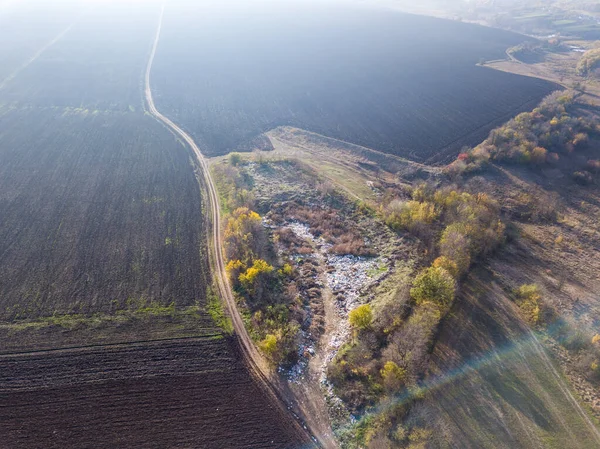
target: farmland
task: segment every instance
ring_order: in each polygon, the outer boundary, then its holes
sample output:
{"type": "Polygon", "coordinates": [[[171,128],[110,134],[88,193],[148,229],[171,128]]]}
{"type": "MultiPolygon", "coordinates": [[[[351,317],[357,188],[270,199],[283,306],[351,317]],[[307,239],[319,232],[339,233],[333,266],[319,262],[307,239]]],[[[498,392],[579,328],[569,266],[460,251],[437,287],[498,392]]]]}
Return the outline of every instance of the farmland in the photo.
{"type": "Polygon", "coordinates": [[[25,354],[16,356],[0,356],[2,371],[0,379],[0,432],[3,437],[2,447],[19,448],[45,447],[50,448],[79,447],[109,448],[120,447],[190,447],[217,448],[229,447],[244,448],[282,448],[299,447],[293,442],[298,440],[285,424],[278,410],[264,398],[260,389],[246,373],[234,345],[223,339],[209,338],[110,346],[64,351],[25,354]]]}
{"type": "Polygon", "coordinates": [[[53,314],[111,312],[125,307],[128,299],[149,301],[186,306],[193,305],[204,297],[208,274],[201,268],[206,262],[200,254],[202,223],[196,220],[201,214],[197,183],[184,150],[148,116],[132,113],[114,113],[56,112],[33,108],[6,112],[2,117],[4,127],[0,137],[5,144],[0,148],[2,189],[0,196],[1,233],[0,290],[0,318],[5,319],[34,318],[53,314]],[[181,202],[187,204],[187,208],[177,207],[181,202]]]}
{"type": "Polygon", "coordinates": [[[0,91],[0,424],[4,447],[249,447],[297,447],[308,440],[281,407],[249,373],[234,339],[218,326],[228,327],[221,317],[219,298],[212,293],[206,241],[205,197],[199,181],[200,170],[188,149],[144,109],[144,76],[160,13],[160,2],[146,2],[143,9],[127,3],[85,2],[69,2],[54,10],[46,28],[35,25],[44,19],[34,13],[40,2],[23,2],[24,9],[1,11],[0,20],[19,24],[0,31],[3,40],[16,39],[20,54],[5,46],[0,51],[3,67],[0,91]],[[28,33],[10,35],[16,29],[29,29],[28,33]]]}
{"type": "MultiPolygon", "coordinates": [[[[590,447],[600,440],[594,423],[575,394],[542,344],[541,292],[551,291],[553,270],[538,271],[519,251],[533,252],[537,224],[519,223],[510,207],[541,208],[546,197],[505,171],[454,173],[432,165],[455,157],[463,145],[479,144],[491,130],[523,110],[532,110],[556,83],[492,70],[477,63],[503,56],[524,37],[493,29],[423,17],[333,6],[198,2],[190,0],[119,2],[69,0],[49,13],[39,0],[23,0],[23,9],[0,10],[0,42],[17,44],[0,46],[0,422],[1,445],[11,447],[186,447],[287,448],[314,447],[310,433],[326,447],[498,447],[498,440],[512,447],[590,447]],[[266,151],[222,156],[234,149],[266,151]]],[[[600,335],[588,337],[578,350],[562,354],[582,361],[581,382],[597,382],[600,335]]],[[[569,116],[543,117],[566,132],[569,116]]],[[[524,136],[522,154],[546,155],[546,149],[530,148],[524,136]]],[[[538,254],[562,243],[562,236],[537,248],[538,254]]],[[[479,151],[476,147],[457,156],[463,162],[479,151]]]]}
{"type": "Polygon", "coordinates": [[[227,5],[204,7],[182,0],[171,2],[165,13],[164,31],[158,50],[153,82],[157,106],[191,133],[208,154],[221,154],[236,148],[248,148],[248,141],[277,126],[289,125],[382,151],[424,160],[445,150],[449,153],[482,140],[490,130],[520,111],[528,110],[554,87],[551,83],[500,73],[475,66],[480,60],[500,59],[507,48],[522,42],[522,37],[506,32],[431,18],[349,8],[342,10],[329,6],[269,6],[268,10],[260,3],[252,6],[236,5],[234,14],[227,5]]]}

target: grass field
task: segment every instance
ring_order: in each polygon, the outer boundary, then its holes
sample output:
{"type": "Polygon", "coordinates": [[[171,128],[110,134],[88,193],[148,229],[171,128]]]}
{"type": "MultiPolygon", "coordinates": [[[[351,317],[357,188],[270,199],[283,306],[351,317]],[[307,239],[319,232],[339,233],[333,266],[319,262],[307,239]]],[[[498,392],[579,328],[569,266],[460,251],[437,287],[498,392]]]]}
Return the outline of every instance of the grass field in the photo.
{"type": "Polygon", "coordinates": [[[425,17],[311,5],[310,9],[295,4],[264,7],[259,3],[250,8],[242,5],[201,7],[185,0],[175,0],[166,11],[163,34],[158,50],[153,85],[158,106],[183,124],[211,155],[222,154],[244,144],[261,133],[281,125],[289,125],[382,151],[423,160],[446,149],[459,151],[461,146],[480,142],[492,127],[520,111],[529,109],[554,87],[550,83],[494,72],[475,66],[480,60],[501,58],[507,48],[521,42],[523,37],[497,30],[425,17]]]}

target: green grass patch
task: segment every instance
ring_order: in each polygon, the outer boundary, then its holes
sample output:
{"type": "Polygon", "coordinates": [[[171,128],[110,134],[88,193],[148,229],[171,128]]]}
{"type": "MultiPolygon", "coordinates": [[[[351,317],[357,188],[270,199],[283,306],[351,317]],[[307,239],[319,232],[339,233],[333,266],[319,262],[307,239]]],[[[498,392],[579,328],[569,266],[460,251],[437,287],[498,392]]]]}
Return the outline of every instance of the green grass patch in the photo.
{"type": "Polygon", "coordinates": [[[211,317],[217,326],[221,328],[224,332],[230,335],[233,334],[233,325],[230,318],[226,315],[223,304],[221,300],[211,287],[209,288],[207,295],[207,300],[206,311],[211,317]]]}

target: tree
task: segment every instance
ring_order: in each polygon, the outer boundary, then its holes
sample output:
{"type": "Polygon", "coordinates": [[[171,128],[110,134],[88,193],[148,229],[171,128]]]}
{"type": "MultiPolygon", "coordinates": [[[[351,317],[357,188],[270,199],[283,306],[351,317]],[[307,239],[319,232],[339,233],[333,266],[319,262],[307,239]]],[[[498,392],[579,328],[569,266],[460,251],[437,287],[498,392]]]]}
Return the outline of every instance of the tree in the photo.
{"type": "Polygon", "coordinates": [[[232,260],[238,259],[248,265],[254,257],[258,257],[264,250],[265,242],[266,238],[262,224],[262,220],[259,214],[244,207],[235,210],[228,219],[224,233],[225,246],[227,259],[232,260]]]}
{"type": "Polygon", "coordinates": [[[277,336],[273,334],[267,334],[263,340],[259,342],[259,347],[269,358],[273,360],[277,358],[278,346],[278,342],[279,340],[277,336]]]}
{"type": "Polygon", "coordinates": [[[406,376],[406,370],[400,367],[393,361],[388,361],[381,370],[380,373],[382,377],[384,386],[386,390],[392,393],[398,392],[404,384],[406,376]]]}
{"type": "Polygon", "coordinates": [[[413,287],[410,292],[412,299],[419,305],[427,302],[431,302],[439,305],[445,308],[449,308],[454,299],[455,293],[456,283],[453,277],[446,269],[438,267],[431,267],[422,271],[415,279],[413,283],[413,287]]]}
{"type": "Polygon", "coordinates": [[[533,149],[531,153],[531,162],[536,165],[541,165],[545,163],[547,159],[547,153],[548,153],[546,149],[538,146],[533,149]]]}
{"type": "Polygon", "coordinates": [[[440,253],[444,256],[455,262],[456,265],[460,274],[465,273],[468,269],[471,263],[470,244],[472,243],[466,234],[467,229],[461,223],[455,223],[446,227],[440,240],[440,253]]]}
{"type": "Polygon", "coordinates": [[[457,264],[451,259],[445,256],[440,256],[434,261],[432,266],[438,268],[442,268],[449,272],[454,278],[458,278],[459,274],[460,274],[458,268],[457,264]]]}
{"type": "Polygon", "coordinates": [[[373,315],[371,307],[369,304],[364,304],[350,311],[349,315],[349,319],[350,325],[354,328],[358,330],[362,330],[368,328],[372,323],[373,319],[373,315]]]}
{"type": "Polygon", "coordinates": [[[265,261],[261,259],[256,259],[251,267],[250,267],[243,273],[239,274],[239,280],[243,288],[252,295],[261,296],[262,289],[263,285],[270,274],[274,271],[274,267],[269,264],[265,261]]]}

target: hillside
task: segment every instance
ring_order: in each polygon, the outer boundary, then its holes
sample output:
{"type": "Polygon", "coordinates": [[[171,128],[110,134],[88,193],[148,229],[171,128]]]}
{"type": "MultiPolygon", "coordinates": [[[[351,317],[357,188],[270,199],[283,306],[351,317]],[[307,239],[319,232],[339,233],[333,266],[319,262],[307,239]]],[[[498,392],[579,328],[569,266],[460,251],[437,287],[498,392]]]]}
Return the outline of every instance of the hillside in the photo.
{"type": "MultiPolygon", "coordinates": [[[[341,447],[486,447],[527,448],[594,447],[598,442],[597,349],[592,337],[597,333],[596,265],[597,257],[595,214],[596,183],[581,187],[572,175],[597,153],[596,127],[590,127],[590,145],[568,152],[560,147],[583,128],[569,127],[563,118],[565,140],[556,140],[552,148],[565,159],[558,167],[549,156],[545,167],[524,160],[488,164],[457,178],[450,168],[438,169],[291,127],[277,128],[265,134],[274,149],[213,159],[213,172],[220,191],[228,230],[249,208],[259,212],[266,229],[248,228],[260,246],[253,246],[249,255],[233,234],[226,241],[227,254],[231,254],[231,278],[250,332],[313,417],[321,435],[335,436],[341,447]],[[443,283],[455,277],[456,296],[432,282],[433,295],[415,287],[432,273],[443,283]],[[274,268],[250,288],[245,280],[259,257],[274,268]],[[516,291],[528,285],[535,285],[532,303],[522,302],[516,291]],[[262,281],[271,288],[256,293],[262,281]]],[[[580,103],[575,102],[563,113],[581,117],[580,103]]],[[[591,109],[585,108],[581,127],[594,123],[591,109]]],[[[526,122],[518,118],[491,135],[526,122]]],[[[556,94],[545,103],[566,97],[556,94]]]]}

